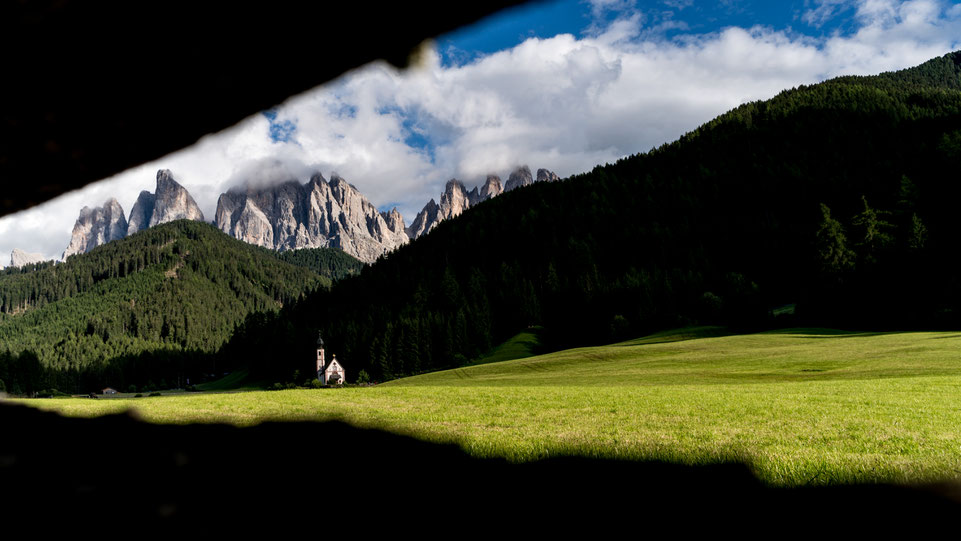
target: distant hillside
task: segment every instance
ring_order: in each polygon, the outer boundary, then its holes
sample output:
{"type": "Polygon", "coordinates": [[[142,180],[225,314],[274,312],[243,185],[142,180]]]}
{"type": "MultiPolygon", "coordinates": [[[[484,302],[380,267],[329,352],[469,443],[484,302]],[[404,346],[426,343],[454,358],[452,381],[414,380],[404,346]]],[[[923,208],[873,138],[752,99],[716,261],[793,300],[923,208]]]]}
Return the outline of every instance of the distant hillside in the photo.
{"type": "Polygon", "coordinates": [[[320,328],[328,345],[354,374],[362,368],[378,379],[465,364],[530,325],[542,325],[545,349],[602,343],[681,325],[700,323],[755,328],[773,324],[773,307],[795,305],[790,322],[845,327],[927,327],[961,325],[961,281],[956,278],[954,259],[961,232],[956,207],[961,197],[961,54],[954,53],[912,69],[870,77],[847,77],[785,91],[770,100],[748,103],[716,118],[676,141],[561,182],[535,184],[495,198],[437,226],[432,233],[392,253],[362,273],[283,311],[281,319],[250,324],[228,347],[236,359],[250,351],[249,362],[275,374],[308,367],[310,344],[320,328]],[[272,336],[282,327],[293,334],[282,366],[259,361],[279,349],[259,337],[272,336]]]}
{"type": "Polygon", "coordinates": [[[153,227],[70,258],[60,265],[40,264],[0,277],[0,377],[11,390],[16,383],[24,393],[41,386],[76,392],[102,385],[123,386],[165,380],[171,385],[216,369],[210,354],[217,351],[251,312],[272,312],[301,298],[307,293],[331,285],[330,277],[350,274],[360,263],[334,251],[281,254],[233,239],[207,224],[182,220],[153,227]],[[281,259],[299,260],[298,266],[281,259]]]}
{"type": "Polygon", "coordinates": [[[363,268],[365,264],[361,261],[336,248],[304,248],[279,252],[272,252],[277,258],[290,264],[306,268],[333,281],[359,274],[363,268]]]}

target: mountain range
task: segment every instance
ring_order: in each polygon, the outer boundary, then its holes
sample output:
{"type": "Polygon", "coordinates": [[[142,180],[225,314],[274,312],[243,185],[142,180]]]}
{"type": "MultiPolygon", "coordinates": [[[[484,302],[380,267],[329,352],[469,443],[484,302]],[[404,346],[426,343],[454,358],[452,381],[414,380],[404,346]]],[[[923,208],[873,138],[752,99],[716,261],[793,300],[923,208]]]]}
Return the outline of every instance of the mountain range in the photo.
{"type": "MultiPolygon", "coordinates": [[[[961,223],[955,218],[961,187],[954,179],[961,164],[961,53],[953,53],[907,70],[871,76],[851,76],[785,90],[769,100],[745,103],[670,143],[558,182],[543,182],[498,196],[368,267],[360,276],[343,281],[236,335],[225,348],[261,373],[278,375],[304,368],[296,351],[265,338],[289,331],[305,340],[321,328],[330,347],[378,380],[464,365],[527,327],[538,325],[544,351],[614,342],[684,325],[724,325],[739,331],[763,330],[772,326],[877,329],[957,328],[961,321],[961,284],[956,275],[956,249],[961,223]]],[[[465,189],[451,182],[436,209],[463,206],[465,189]]]]}
{"type": "MultiPolygon", "coordinates": [[[[0,366],[0,380],[19,383],[20,389],[28,394],[38,389],[41,367],[51,368],[45,385],[80,392],[88,381],[102,380],[107,372],[117,386],[144,385],[149,381],[194,379],[217,368],[209,356],[214,355],[250,314],[267,314],[302,298],[305,293],[328,286],[335,280],[358,273],[363,264],[338,250],[318,249],[278,252],[241,242],[200,221],[181,219],[155,226],[56,264],[41,264],[0,273],[0,345],[0,365],[7,350],[24,359],[35,359],[41,366],[25,375],[4,373],[4,366],[0,366]]],[[[20,374],[20,368],[6,368],[20,374]]]]}
{"type": "MultiPolygon", "coordinates": [[[[499,179],[491,177],[474,191],[453,180],[407,229],[395,214],[374,212],[344,179],[315,176],[304,185],[296,181],[265,190],[236,190],[223,198],[222,226],[244,230],[260,242],[286,248],[313,241],[312,232],[356,230],[417,238],[329,287],[298,289],[302,279],[271,262],[304,250],[273,251],[237,241],[210,225],[181,221],[152,228],[56,265],[0,274],[0,336],[15,357],[35,351],[56,374],[68,372],[74,359],[86,358],[97,384],[123,378],[149,363],[136,355],[157,355],[169,349],[218,369],[246,368],[261,381],[280,381],[313,370],[311,350],[319,330],[339,359],[379,380],[467,364],[523,329],[540,325],[541,348],[550,350],[619,341],[682,325],[722,325],[739,331],[781,327],[885,329],[956,328],[961,322],[961,284],[956,275],[956,247],[961,225],[955,218],[961,187],[954,179],[961,164],[961,53],[952,53],[910,69],[877,75],[844,77],[786,90],[768,100],[745,103],[666,145],[555,183],[518,170],[498,194],[499,179]],[[257,302],[224,320],[206,305],[229,303],[241,293],[257,302]],[[161,308],[179,297],[207,299],[188,310],[161,308]],[[137,364],[97,368],[97,360],[118,355],[137,364]],[[277,269],[273,278],[250,275],[262,266],[277,269]],[[348,212],[364,219],[343,224],[348,212]],[[132,293],[150,291],[150,303],[132,293]],[[216,333],[204,320],[218,320],[216,333]],[[272,215],[290,217],[274,224],[272,215]]],[[[99,214],[104,224],[88,229],[101,239],[121,230],[120,213],[109,204],[99,214]]],[[[172,379],[192,362],[182,356],[153,373],[172,379]]]]}
{"type": "Polygon", "coordinates": [[[417,215],[409,227],[405,229],[409,238],[414,239],[429,232],[441,222],[447,219],[457,216],[467,209],[507,191],[530,185],[536,182],[549,182],[559,180],[558,176],[554,173],[545,169],[538,169],[536,179],[532,175],[529,167],[525,165],[517,169],[511,173],[506,184],[502,186],[501,179],[496,175],[489,175],[483,185],[474,188],[468,192],[464,184],[456,179],[452,179],[447,182],[443,193],[440,198],[440,205],[431,199],[417,215]]]}
{"type": "Polygon", "coordinates": [[[128,219],[124,217],[124,210],[115,198],[108,199],[103,206],[94,208],[84,207],[73,229],[71,240],[63,255],[63,260],[72,255],[87,252],[93,248],[111,241],[120,239],[150,227],[180,219],[204,221],[203,214],[189,192],[175,180],[169,170],[161,170],[156,174],[156,192],[141,191],[128,219]]]}
{"type": "MultiPolygon", "coordinates": [[[[502,193],[537,182],[558,180],[557,174],[540,168],[535,179],[526,165],[511,172],[505,188],[497,175],[489,175],[484,185],[468,192],[461,181],[450,179],[438,205],[431,199],[408,228],[396,207],[389,212],[379,212],[362,193],[341,177],[334,174],[329,181],[317,172],[304,184],[294,179],[267,187],[258,187],[254,181],[232,189],[219,197],[214,225],[227,234],[251,244],[278,250],[324,247],[338,248],[363,262],[371,263],[381,256],[430,231],[442,221],[458,215],[465,210],[502,193]]],[[[101,207],[83,208],[73,230],[70,243],[62,255],[64,259],[157,225],[180,219],[204,221],[203,214],[187,190],[175,180],[169,170],[159,170],[155,192],[142,191],[127,219],[117,199],[111,198],[101,207]]]]}

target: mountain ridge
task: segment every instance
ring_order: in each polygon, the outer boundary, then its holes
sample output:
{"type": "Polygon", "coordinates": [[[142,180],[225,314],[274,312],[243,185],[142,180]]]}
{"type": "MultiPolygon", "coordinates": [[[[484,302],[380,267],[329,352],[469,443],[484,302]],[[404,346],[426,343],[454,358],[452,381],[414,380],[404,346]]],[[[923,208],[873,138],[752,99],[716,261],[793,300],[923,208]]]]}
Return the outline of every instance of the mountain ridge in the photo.
{"type": "Polygon", "coordinates": [[[507,184],[503,187],[500,177],[490,173],[483,184],[475,187],[468,192],[464,183],[454,177],[445,184],[444,192],[440,195],[440,204],[431,199],[418,214],[406,230],[407,236],[412,240],[430,232],[442,221],[458,216],[466,210],[503,193],[538,182],[549,182],[561,180],[556,174],[545,169],[538,169],[536,181],[528,166],[524,165],[511,172],[507,184]]]}
{"type": "MultiPolygon", "coordinates": [[[[230,350],[260,350],[259,336],[270,336],[274,325],[295,326],[304,338],[322,328],[326,342],[376,378],[384,379],[462,365],[530,325],[544,326],[543,343],[550,349],[606,343],[688,324],[719,324],[752,331],[776,324],[844,328],[952,328],[961,323],[961,285],[953,275],[954,247],[961,236],[961,223],[953,219],[961,187],[952,181],[961,162],[961,51],[900,72],[837,80],[786,90],[770,99],[744,104],[649,152],[636,154],[560,182],[539,183],[495,198],[365,270],[361,276],[340,282],[329,292],[319,293],[248,334],[237,334],[230,350]]],[[[261,371],[281,370],[252,361],[261,371]]]]}
{"type": "Polygon", "coordinates": [[[249,243],[279,250],[313,247],[335,247],[365,262],[369,263],[408,241],[399,212],[381,213],[354,187],[341,177],[334,174],[329,182],[320,173],[316,173],[304,184],[291,180],[273,186],[260,188],[238,187],[221,195],[218,200],[215,225],[223,231],[249,243]]]}
{"type": "Polygon", "coordinates": [[[283,254],[231,238],[209,224],[183,219],[152,227],[70,258],[57,265],[41,265],[30,272],[0,274],[0,343],[16,354],[27,352],[35,356],[49,381],[44,386],[77,392],[90,392],[86,382],[102,379],[105,373],[126,375],[112,380],[112,385],[146,384],[148,380],[198,378],[214,369],[209,359],[249,316],[276,311],[316,289],[329,287],[333,280],[359,273],[361,263],[338,251],[307,250],[283,254]]]}

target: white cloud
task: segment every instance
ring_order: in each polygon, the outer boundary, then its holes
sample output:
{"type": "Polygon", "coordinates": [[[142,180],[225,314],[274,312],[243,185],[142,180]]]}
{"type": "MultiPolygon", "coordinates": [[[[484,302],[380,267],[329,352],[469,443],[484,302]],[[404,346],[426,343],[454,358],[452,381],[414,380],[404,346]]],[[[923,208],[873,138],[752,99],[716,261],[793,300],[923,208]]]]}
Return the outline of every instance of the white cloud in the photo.
{"type": "MultiPolygon", "coordinates": [[[[82,205],[97,205],[115,195],[128,213],[140,189],[153,190],[156,169],[169,167],[194,196],[209,219],[213,217],[218,194],[257,171],[275,181],[292,174],[304,181],[311,170],[341,174],[382,208],[396,204],[409,222],[430,197],[436,198],[448,178],[456,176],[471,186],[491,171],[504,176],[518,164],[550,168],[563,177],[668,142],[719,114],[746,101],[768,98],[783,89],[843,74],[868,74],[912,66],[955,49],[961,44],[961,7],[932,0],[862,0],[854,4],[857,29],[853,33],[816,38],[767,27],[729,28],[706,34],[686,34],[669,40],[626,2],[595,2],[595,9],[620,12],[599,31],[579,38],[566,33],[547,39],[532,38],[514,47],[459,66],[443,66],[436,52],[428,51],[418,69],[401,73],[380,62],[358,69],[332,84],[291,99],[277,108],[277,121],[291,120],[298,128],[287,143],[270,141],[268,120],[259,114],[219,134],[207,136],[194,146],[63,197],[41,207],[0,219],[0,255],[16,247],[57,257],[68,242],[74,220],[82,205]]],[[[836,10],[840,2],[825,0],[814,9],[836,10]]]]}
{"type": "Polygon", "coordinates": [[[637,3],[633,0],[587,0],[587,2],[590,6],[591,10],[591,15],[596,19],[602,18],[607,12],[621,12],[630,10],[634,8],[637,3]]]}
{"type": "Polygon", "coordinates": [[[816,27],[820,27],[829,20],[833,18],[845,9],[855,4],[854,0],[816,0],[815,4],[815,8],[807,10],[802,16],[803,21],[816,27]]]}

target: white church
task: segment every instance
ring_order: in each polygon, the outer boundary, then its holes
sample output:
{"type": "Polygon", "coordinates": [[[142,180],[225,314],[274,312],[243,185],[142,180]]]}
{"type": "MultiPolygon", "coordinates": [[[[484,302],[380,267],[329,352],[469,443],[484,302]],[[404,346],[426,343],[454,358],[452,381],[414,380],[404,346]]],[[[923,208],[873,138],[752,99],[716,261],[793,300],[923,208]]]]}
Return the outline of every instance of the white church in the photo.
{"type": "Polygon", "coordinates": [[[329,385],[342,384],[346,382],[346,376],[343,368],[336,359],[336,355],[331,356],[333,357],[329,364],[325,364],[325,355],[324,342],[319,332],[318,334],[317,345],[317,357],[316,361],[317,379],[324,385],[329,385]]]}

